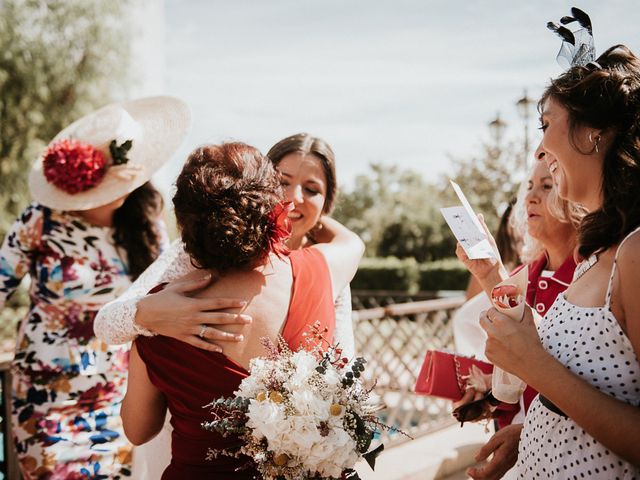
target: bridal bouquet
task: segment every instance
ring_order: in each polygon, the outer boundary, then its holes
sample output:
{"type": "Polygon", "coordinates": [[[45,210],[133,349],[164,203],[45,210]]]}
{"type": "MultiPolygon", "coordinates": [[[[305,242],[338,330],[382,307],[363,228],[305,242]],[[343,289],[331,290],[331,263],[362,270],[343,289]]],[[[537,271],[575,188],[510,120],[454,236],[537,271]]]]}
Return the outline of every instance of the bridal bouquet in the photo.
{"type": "Polygon", "coordinates": [[[364,369],[365,359],[357,358],[350,366],[338,347],[330,346],[326,351],[321,348],[324,333],[314,324],[311,335],[307,336],[308,348],[293,352],[281,338],[277,346],[267,339],[262,339],[268,355],[251,360],[250,375],[244,379],[233,397],[217,399],[209,405],[214,420],[203,423],[203,428],[227,436],[236,435],[243,445],[234,451],[209,449],[208,458],[214,458],[219,455],[248,456],[265,480],[360,478],[352,468],[359,458],[364,457],[372,467],[383,446],[367,453],[377,426],[386,427],[377,421],[376,412],[381,409],[371,400],[371,391],[365,388],[359,378],[364,369]]]}

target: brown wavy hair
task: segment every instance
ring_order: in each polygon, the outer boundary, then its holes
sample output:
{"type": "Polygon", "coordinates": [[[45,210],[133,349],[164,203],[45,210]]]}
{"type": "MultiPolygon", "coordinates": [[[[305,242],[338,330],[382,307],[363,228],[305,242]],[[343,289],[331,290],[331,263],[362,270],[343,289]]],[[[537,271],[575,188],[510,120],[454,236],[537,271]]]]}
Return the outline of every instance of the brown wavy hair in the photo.
{"type": "Polygon", "coordinates": [[[516,199],[515,198],[510,200],[501,216],[495,238],[497,248],[503,263],[510,271],[521,263],[520,255],[518,249],[519,241],[514,234],[519,231],[513,230],[511,218],[516,199]]]}
{"type": "Polygon", "coordinates": [[[618,243],[640,223],[640,61],[625,45],[615,45],[603,53],[597,60],[597,65],[591,64],[585,67],[573,67],[552,81],[540,100],[539,109],[550,96],[568,110],[570,141],[573,147],[579,152],[575,139],[576,132],[579,127],[588,127],[614,133],[614,138],[604,160],[602,188],[603,201],[601,208],[586,215],[578,228],[578,252],[585,259],[593,253],[604,250],[618,243]]]}
{"type": "Polygon", "coordinates": [[[264,261],[271,250],[273,223],[269,215],[282,200],[282,192],[275,168],[256,148],[239,142],[209,145],[198,148],[190,154],[176,182],[177,188],[173,200],[177,222],[186,250],[197,268],[215,269],[220,272],[236,269],[252,268],[264,261]]]}
{"type": "Polygon", "coordinates": [[[333,209],[337,193],[337,187],[335,165],[335,156],[333,151],[328,143],[319,137],[315,137],[307,133],[300,133],[284,138],[271,147],[267,154],[267,156],[276,167],[285,156],[294,153],[300,153],[304,155],[314,155],[320,160],[327,182],[327,188],[323,210],[323,214],[329,214],[333,209]]]}
{"type": "Polygon", "coordinates": [[[115,242],[127,252],[129,276],[134,280],[160,255],[161,238],[157,223],[164,206],[162,195],[155,189],[151,183],[147,182],[128,195],[123,205],[114,212],[113,223],[115,231],[114,236],[115,242]]]}

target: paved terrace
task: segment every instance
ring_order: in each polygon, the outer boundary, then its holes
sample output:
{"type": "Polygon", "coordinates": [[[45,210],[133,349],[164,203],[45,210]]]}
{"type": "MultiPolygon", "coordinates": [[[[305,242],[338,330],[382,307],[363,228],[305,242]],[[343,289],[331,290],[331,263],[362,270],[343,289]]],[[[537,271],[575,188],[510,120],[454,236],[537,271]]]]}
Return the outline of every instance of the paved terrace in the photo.
{"type": "Polygon", "coordinates": [[[366,462],[360,462],[356,468],[362,480],[429,480],[433,479],[452,480],[468,479],[464,472],[466,468],[474,464],[474,456],[477,451],[491,436],[492,432],[486,432],[483,425],[473,424],[467,424],[462,428],[456,424],[423,436],[414,440],[386,450],[378,457],[375,472],[371,470],[366,462]]]}

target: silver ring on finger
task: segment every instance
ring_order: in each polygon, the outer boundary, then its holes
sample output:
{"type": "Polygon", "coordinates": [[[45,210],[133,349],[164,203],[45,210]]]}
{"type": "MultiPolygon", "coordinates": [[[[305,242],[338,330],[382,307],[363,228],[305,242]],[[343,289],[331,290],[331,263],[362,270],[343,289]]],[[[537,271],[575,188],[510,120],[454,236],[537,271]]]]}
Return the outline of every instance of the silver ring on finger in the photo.
{"type": "Polygon", "coordinates": [[[207,325],[202,325],[200,331],[198,335],[200,338],[205,339],[205,334],[207,327],[207,325]]]}

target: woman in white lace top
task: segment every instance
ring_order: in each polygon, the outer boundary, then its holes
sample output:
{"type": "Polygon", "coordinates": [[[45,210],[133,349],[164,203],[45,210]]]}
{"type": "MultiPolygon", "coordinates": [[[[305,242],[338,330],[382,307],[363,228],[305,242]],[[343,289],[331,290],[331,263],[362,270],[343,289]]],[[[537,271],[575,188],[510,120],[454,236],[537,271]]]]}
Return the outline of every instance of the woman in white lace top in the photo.
{"type": "MultiPolygon", "coordinates": [[[[195,269],[180,240],[176,240],[131,286],[123,295],[107,304],[99,312],[93,325],[96,337],[109,344],[129,343],[138,335],[162,334],[210,351],[221,351],[225,341],[241,341],[243,336],[227,333],[213,326],[222,324],[251,322],[248,316],[225,313],[219,310],[241,306],[236,299],[198,299],[189,297],[189,292],[200,290],[212,280],[205,272],[197,281],[183,281],[177,280],[195,269]],[[175,281],[162,291],[152,295],[146,295],[157,284],[175,281]]],[[[304,133],[288,137],[280,141],[269,150],[268,156],[280,172],[287,202],[292,200],[295,208],[289,215],[292,225],[292,233],[288,243],[289,248],[298,249],[314,243],[314,233],[320,226],[321,215],[331,213],[337,188],[333,152],[328,144],[319,138],[304,133]]],[[[134,478],[158,478],[170,460],[170,427],[167,421],[162,432],[150,442],[134,450],[134,478]]],[[[348,286],[336,300],[336,325],[334,336],[348,358],[353,358],[355,350],[351,313],[351,294],[348,286]]]]}

